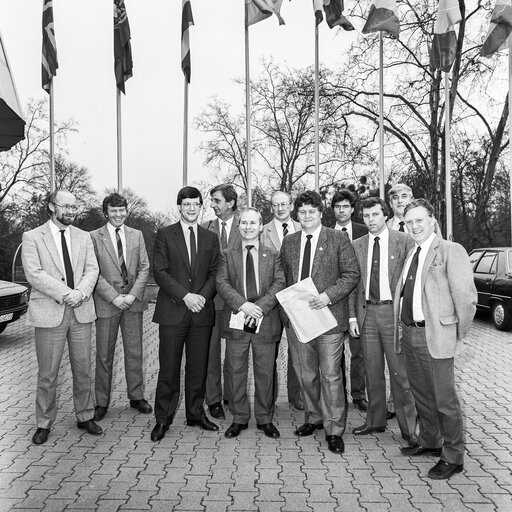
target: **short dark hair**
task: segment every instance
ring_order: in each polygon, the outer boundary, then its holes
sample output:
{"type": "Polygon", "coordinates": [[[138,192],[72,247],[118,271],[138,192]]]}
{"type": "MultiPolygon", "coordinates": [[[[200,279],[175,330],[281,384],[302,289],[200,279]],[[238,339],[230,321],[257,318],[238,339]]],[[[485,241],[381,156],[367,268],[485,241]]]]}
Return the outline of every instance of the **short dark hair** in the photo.
{"type": "Polygon", "coordinates": [[[196,187],[186,186],[181,189],[178,193],[177,200],[177,205],[181,205],[184,199],[194,199],[199,198],[201,206],[203,203],[203,199],[201,193],[196,187]]]}
{"type": "Polygon", "coordinates": [[[115,207],[123,207],[128,208],[128,203],[126,198],[120,194],[116,192],[110,194],[104,198],[102,207],[104,215],[107,216],[108,210],[108,206],[115,207]]]}
{"type": "Polygon", "coordinates": [[[419,199],[415,199],[409,204],[405,207],[404,214],[405,215],[410,209],[418,207],[424,207],[427,211],[429,216],[434,217],[435,217],[435,210],[432,204],[427,200],[423,198],[417,198],[419,199]]]}
{"type": "Polygon", "coordinates": [[[348,190],[344,189],[344,190],[337,191],[334,195],[331,201],[331,208],[334,208],[335,204],[342,201],[347,200],[350,204],[352,208],[355,208],[356,202],[356,197],[353,193],[348,190]]]}
{"type": "Polygon", "coordinates": [[[361,204],[361,212],[365,209],[369,209],[374,207],[375,206],[380,205],[382,209],[383,214],[387,219],[389,216],[389,210],[385,202],[385,201],[378,197],[368,197],[363,200],[361,204]]]}
{"type": "Polygon", "coordinates": [[[230,202],[233,201],[233,211],[236,211],[237,207],[237,203],[238,195],[233,185],[229,184],[220,184],[213,187],[210,191],[210,196],[217,192],[221,192],[226,202],[230,202]]]}
{"type": "Polygon", "coordinates": [[[297,213],[299,208],[305,205],[309,205],[318,208],[319,212],[323,212],[324,208],[324,204],[322,198],[318,192],[312,190],[308,190],[298,195],[294,202],[294,210],[295,214],[297,213]]]}

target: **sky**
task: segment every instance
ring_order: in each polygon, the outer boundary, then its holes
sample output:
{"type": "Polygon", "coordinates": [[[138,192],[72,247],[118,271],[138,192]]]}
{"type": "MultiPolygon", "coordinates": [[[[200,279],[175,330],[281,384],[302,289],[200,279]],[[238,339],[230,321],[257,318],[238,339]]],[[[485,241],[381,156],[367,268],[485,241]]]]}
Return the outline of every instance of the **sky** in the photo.
{"type": "MultiPolygon", "coordinates": [[[[123,186],[130,187],[147,200],[153,211],[168,211],[175,206],[177,193],[182,184],[183,79],[181,68],[181,0],[125,0],[132,35],[133,77],[126,82],[126,95],[122,99],[123,186]]],[[[59,66],[54,82],[56,121],[75,119],[79,133],[69,135],[66,145],[69,159],[89,169],[94,188],[101,195],[106,187],[115,187],[117,183],[116,144],[116,92],[113,68],[113,2],[108,0],[53,0],[55,28],[59,66]]],[[[232,80],[244,76],[244,0],[191,0],[195,23],[190,32],[191,42],[192,76],[189,92],[189,183],[214,179],[213,169],[204,166],[204,156],[197,150],[204,134],[194,131],[193,120],[214,97],[231,102],[235,111],[244,109],[244,90],[232,80]]],[[[41,88],[41,20],[43,0],[0,0],[0,28],[22,106],[31,98],[39,99],[48,94],[41,88]]],[[[287,24],[280,27],[275,16],[250,27],[250,63],[252,79],[259,74],[261,59],[270,57],[293,68],[310,66],[314,63],[314,19],[312,2],[302,0],[284,1],[281,13],[287,24]]],[[[325,22],[320,27],[320,58],[322,65],[336,66],[345,49],[357,36],[356,32],[329,30],[325,22]]],[[[353,24],[360,29],[357,18],[353,24]]]]}

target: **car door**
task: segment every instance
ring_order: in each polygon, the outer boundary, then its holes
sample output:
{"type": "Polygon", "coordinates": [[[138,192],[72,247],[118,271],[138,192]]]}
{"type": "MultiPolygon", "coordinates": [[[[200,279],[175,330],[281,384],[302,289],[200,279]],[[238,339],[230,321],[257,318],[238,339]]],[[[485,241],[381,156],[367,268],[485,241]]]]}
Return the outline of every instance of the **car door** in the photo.
{"type": "Polygon", "coordinates": [[[497,258],[498,254],[496,250],[483,251],[485,252],[477,262],[474,269],[474,280],[478,295],[478,306],[485,308],[489,308],[489,298],[493,291],[494,282],[496,277],[497,265],[497,258]]]}

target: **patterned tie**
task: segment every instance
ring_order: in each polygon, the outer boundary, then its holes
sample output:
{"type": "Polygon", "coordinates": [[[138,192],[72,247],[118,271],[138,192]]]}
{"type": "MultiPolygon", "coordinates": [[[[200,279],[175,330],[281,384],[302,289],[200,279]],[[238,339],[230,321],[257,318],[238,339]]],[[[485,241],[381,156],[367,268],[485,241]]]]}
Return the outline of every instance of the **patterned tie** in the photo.
{"type": "Polygon", "coordinates": [[[402,298],[403,296],[402,306],[401,319],[404,324],[409,325],[414,322],[413,309],[413,298],[416,276],[418,268],[419,253],[422,247],[418,247],[414,255],[408,270],[406,281],[402,290],[402,298]]]}
{"type": "Polygon", "coordinates": [[[255,273],[255,269],[253,257],[251,251],[254,247],[254,245],[247,245],[246,268],[246,291],[247,297],[246,297],[249,302],[255,302],[258,297],[256,281],[255,273]]]}
{"type": "Polygon", "coordinates": [[[221,249],[223,250],[227,249],[228,245],[227,239],[226,222],[222,221],[221,237],[221,249]]]}
{"type": "Polygon", "coordinates": [[[118,259],[121,270],[123,282],[126,285],[128,281],[127,276],[127,270],[124,258],[123,247],[121,239],[120,234],[119,235],[120,228],[116,228],[115,232],[116,232],[117,251],[118,255],[118,259]]]}
{"type": "Polygon", "coordinates": [[[375,237],[374,242],[372,258],[371,271],[370,276],[369,297],[370,301],[380,301],[380,250],[379,237],[375,237]]]}
{"type": "Polygon", "coordinates": [[[70,259],[69,253],[65,236],[65,230],[60,230],[61,236],[61,241],[63,257],[67,286],[72,289],[75,289],[73,271],[70,259]]]}
{"type": "Polygon", "coordinates": [[[399,224],[399,231],[404,232],[405,232],[405,228],[404,227],[405,223],[404,221],[400,221],[399,224]]]}
{"type": "Polygon", "coordinates": [[[286,223],[282,223],[283,233],[283,237],[287,235],[288,233],[288,224],[286,223]]]}
{"type": "Polygon", "coordinates": [[[310,273],[311,251],[311,241],[312,235],[307,235],[306,237],[307,239],[304,250],[302,267],[301,272],[300,281],[308,277],[310,273]]]}
{"type": "Polygon", "coordinates": [[[190,244],[190,259],[191,273],[193,274],[194,272],[196,261],[197,252],[196,247],[196,240],[194,230],[192,226],[189,226],[190,244]]]}

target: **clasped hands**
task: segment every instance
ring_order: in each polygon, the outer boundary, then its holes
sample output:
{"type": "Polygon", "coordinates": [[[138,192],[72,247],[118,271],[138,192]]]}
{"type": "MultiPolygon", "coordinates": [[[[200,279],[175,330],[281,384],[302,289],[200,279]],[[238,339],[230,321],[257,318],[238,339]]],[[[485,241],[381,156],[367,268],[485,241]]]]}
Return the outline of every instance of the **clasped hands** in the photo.
{"type": "Polygon", "coordinates": [[[65,295],[63,297],[63,302],[73,308],[79,307],[83,302],[85,298],[85,295],[80,290],[74,289],[69,292],[65,295]]]}
{"type": "Polygon", "coordinates": [[[187,308],[194,313],[198,313],[205,307],[206,299],[202,295],[191,293],[187,293],[183,299],[184,302],[187,308]]]}
{"type": "Polygon", "coordinates": [[[136,297],[130,294],[119,294],[112,302],[112,304],[121,310],[128,310],[132,305],[136,297]]]}
{"type": "Polygon", "coordinates": [[[240,307],[240,311],[242,311],[245,315],[244,323],[249,327],[253,327],[264,315],[263,310],[257,305],[251,302],[246,302],[240,307]]]}

